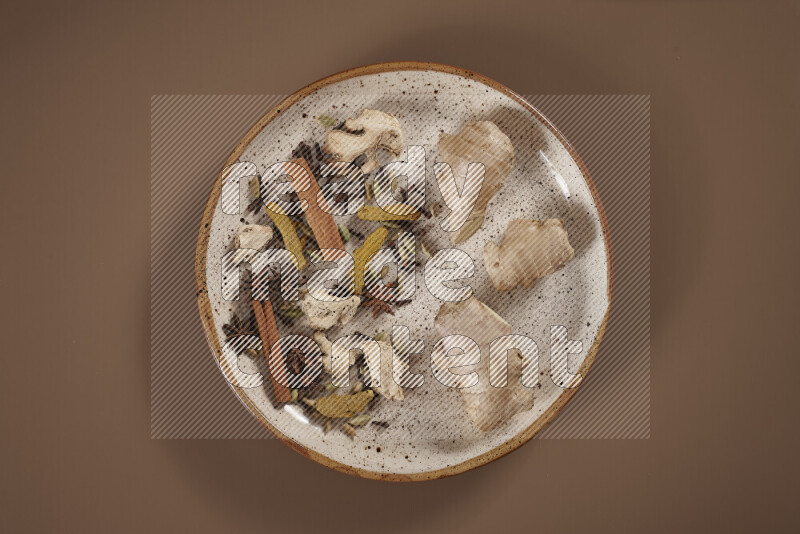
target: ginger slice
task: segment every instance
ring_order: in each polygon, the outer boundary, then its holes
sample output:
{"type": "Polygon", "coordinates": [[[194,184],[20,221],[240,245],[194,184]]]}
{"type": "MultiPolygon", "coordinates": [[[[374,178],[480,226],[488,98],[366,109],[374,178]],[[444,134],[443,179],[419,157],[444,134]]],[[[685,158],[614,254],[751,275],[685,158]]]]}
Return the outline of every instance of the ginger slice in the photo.
{"type": "Polygon", "coordinates": [[[499,291],[510,291],[518,286],[531,287],[535,281],[556,271],[562,267],[574,256],[574,251],[568,240],[567,234],[560,219],[549,219],[542,222],[535,220],[517,219],[511,221],[507,226],[503,240],[499,246],[491,240],[484,247],[484,264],[494,287],[499,291]]]}
{"type": "Polygon", "coordinates": [[[456,135],[442,133],[437,144],[442,162],[448,163],[456,177],[465,177],[470,163],[480,163],[484,165],[486,174],[482,186],[469,217],[458,231],[452,233],[451,238],[454,244],[461,244],[480,228],[484,220],[486,207],[492,198],[502,187],[513,166],[514,158],[514,148],[509,138],[492,121],[479,121],[466,123],[456,135]]]}
{"type": "Polygon", "coordinates": [[[490,344],[496,339],[512,333],[512,326],[487,305],[473,296],[466,300],[454,303],[449,302],[442,305],[435,319],[435,326],[437,334],[442,337],[455,334],[470,337],[481,349],[482,357],[476,368],[478,375],[478,383],[474,386],[458,389],[468,415],[477,428],[482,432],[486,432],[501,425],[518,413],[530,410],[534,402],[534,390],[520,384],[522,369],[522,360],[517,355],[508,358],[508,385],[504,387],[495,387],[491,385],[488,357],[490,344]]]}

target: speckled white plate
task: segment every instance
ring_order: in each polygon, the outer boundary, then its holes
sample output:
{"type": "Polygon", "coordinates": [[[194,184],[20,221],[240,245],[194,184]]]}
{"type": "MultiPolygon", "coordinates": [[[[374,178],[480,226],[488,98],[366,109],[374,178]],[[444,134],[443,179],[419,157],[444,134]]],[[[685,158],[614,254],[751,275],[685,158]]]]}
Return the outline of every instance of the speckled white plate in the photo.
{"type": "MultiPolygon", "coordinates": [[[[439,64],[400,62],[362,67],[331,76],[296,92],[263,117],[236,147],[226,164],[247,160],[257,164],[260,172],[273,163],[291,159],[291,150],[301,142],[322,142],[328,128],[314,118],[323,114],[339,121],[355,115],[363,108],[379,109],[393,114],[402,122],[407,144],[426,146],[429,190],[438,153],[435,145],[441,132],[456,133],[467,121],[492,120],[510,137],[515,150],[515,164],[504,186],[488,206],[486,223],[461,248],[475,260],[476,276],[469,282],[476,295],[513,325],[514,331],[537,339],[543,363],[549,354],[549,324],[568,326],[570,339],[581,340],[584,350],[570,361],[570,369],[586,376],[605,330],[611,296],[611,265],[608,229],[596,191],[579,156],[550,122],[515,93],[494,81],[471,72],[439,64]],[[492,288],[483,265],[482,248],[488,239],[499,241],[509,220],[516,218],[562,218],[576,255],[563,269],[537,282],[533,287],[500,294],[492,288]]],[[[484,434],[476,429],[465,412],[458,391],[444,387],[431,377],[430,350],[436,340],[432,322],[440,303],[424,290],[418,290],[412,304],[397,308],[396,317],[385,314],[374,321],[364,313],[338,335],[358,330],[371,336],[401,323],[410,327],[414,337],[425,340],[426,352],[412,360],[412,370],[426,375],[423,387],[406,391],[405,401],[391,402],[381,399],[370,412],[374,420],[389,422],[388,428],[371,424],[359,429],[355,439],[340,431],[325,432],[320,426],[309,423],[297,407],[272,405],[269,386],[233,390],[261,423],[297,451],[325,465],[359,476],[389,480],[423,480],[459,473],[488,462],[518,447],[546,425],[574,394],[574,389],[561,390],[546,378],[535,394],[534,409],[515,415],[503,425],[484,434]]],[[[212,349],[219,356],[222,325],[229,321],[232,313],[248,305],[247,297],[233,303],[221,299],[220,261],[241,224],[239,216],[225,215],[219,207],[220,181],[216,180],[205,212],[197,249],[196,271],[201,314],[212,349]]],[[[247,223],[270,223],[263,212],[245,217],[247,223]]],[[[242,356],[239,366],[250,373],[259,365],[242,356]]],[[[433,231],[425,236],[445,246],[448,238],[433,231]]]]}

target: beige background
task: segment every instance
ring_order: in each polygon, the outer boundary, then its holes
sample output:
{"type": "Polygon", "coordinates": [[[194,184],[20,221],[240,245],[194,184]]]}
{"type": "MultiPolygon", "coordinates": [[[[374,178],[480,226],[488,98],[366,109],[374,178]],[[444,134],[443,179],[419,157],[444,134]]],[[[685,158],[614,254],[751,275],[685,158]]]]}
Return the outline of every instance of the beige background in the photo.
{"type": "Polygon", "coordinates": [[[123,3],[119,2],[3,4],[0,20],[4,176],[1,183],[4,367],[0,376],[0,529],[4,532],[326,531],[571,531],[796,531],[797,429],[797,348],[790,335],[797,329],[798,69],[798,4],[790,2],[561,2],[557,4],[446,2],[365,3],[273,4],[262,2],[123,3]],[[636,93],[652,94],[652,354],[651,439],[647,440],[537,440],[485,468],[425,485],[389,485],[346,477],[305,460],[275,440],[157,441],[148,438],[149,101],[157,93],[284,94],[330,73],[356,65],[394,59],[424,59],[464,66],[531,94],[636,93]]]}

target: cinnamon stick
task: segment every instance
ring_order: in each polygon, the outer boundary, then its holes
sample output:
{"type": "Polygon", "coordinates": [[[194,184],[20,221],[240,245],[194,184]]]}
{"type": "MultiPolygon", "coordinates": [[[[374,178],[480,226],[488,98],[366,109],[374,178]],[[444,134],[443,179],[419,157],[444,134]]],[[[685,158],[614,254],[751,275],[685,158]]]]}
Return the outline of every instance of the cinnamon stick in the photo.
{"type": "Polygon", "coordinates": [[[307,162],[304,158],[293,159],[292,162],[304,168],[307,172],[299,176],[292,175],[300,173],[289,173],[289,177],[299,199],[307,202],[307,207],[305,215],[320,248],[339,249],[344,249],[344,245],[336,223],[332,214],[325,211],[321,208],[329,209],[325,199],[319,194],[320,188],[307,162]]]}
{"type": "Polygon", "coordinates": [[[280,376],[284,382],[288,382],[287,371],[284,358],[280,358],[283,364],[272,365],[270,358],[270,352],[272,347],[279,340],[279,333],[273,310],[271,301],[267,301],[263,303],[257,300],[253,300],[252,304],[260,337],[262,341],[263,350],[268,362],[274,397],[276,402],[287,402],[291,400],[291,393],[288,387],[285,386],[276,380],[276,376],[280,376]]]}
{"type": "MultiPolygon", "coordinates": [[[[339,249],[344,250],[344,244],[332,214],[325,211],[320,206],[320,202],[327,210],[327,204],[319,193],[321,190],[305,158],[299,158],[292,161],[305,169],[306,173],[289,172],[288,175],[299,199],[307,202],[306,218],[320,249],[339,249]]],[[[276,402],[286,402],[291,400],[291,391],[276,380],[276,376],[283,377],[285,383],[288,379],[285,358],[281,357],[282,365],[278,363],[274,367],[270,361],[269,352],[280,336],[274,314],[271,301],[262,302],[255,300],[251,302],[254,310],[259,333],[270,368],[273,392],[276,402]]]]}

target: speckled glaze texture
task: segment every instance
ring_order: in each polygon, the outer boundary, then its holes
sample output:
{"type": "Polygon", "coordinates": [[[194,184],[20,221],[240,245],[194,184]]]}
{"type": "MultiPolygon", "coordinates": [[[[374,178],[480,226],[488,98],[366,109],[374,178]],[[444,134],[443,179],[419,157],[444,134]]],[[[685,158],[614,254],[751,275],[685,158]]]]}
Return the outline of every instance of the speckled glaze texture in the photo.
{"type": "MultiPolygon", "coordinates": [[[[413,337],[425,341],[426,352],[412,357],[412,371],[425,375],[425,385],[406,392],[405,401],[380,400],[370,412],[374,420],[391,422],[387,428],[370,425],[360,429],[355,440],[342,432],[326,432],[284,407],[275,407],[269,400],[269,386],[235,391],[259,420],[297,450],[322,463],[357,475],[390,480],[417,480],[452,474],[486,463],[526,441],[555,415],[574,391],[558,389],[547,376],[550,325],[566,325],[571,339],[582,341],[583,351],[570,361],[570,369],[586,374],[602,337],[610,303],[610,250],[602,210],[583,166],[555,129],[511,92],[489,80],[444,66],[413,64],[366,67],[320,82],[259,124],[235,151],[231,161],[251,161],[262,171],[273,163],[290,159],[291,150],[301,142],[322,142],[328,129],[314,118],[323,114],[342,122],[366,107],[392,113],[401,121],[408,145],[425,146],[429,196],[438,197],[431,167],[439,160],[436,145],[441,132],[456,133],[467,121],[492,120],[512,141],[515,152],[514,166],[503,187],[488,204],[486,221],[479,231],[458,247],[473,258],[477,271],[469,283],[477,297],[507,319],[516,333],[528,335],[538,342],[543,375],[532,410],[517,414],[501,426],[484,434],[477,430],[465,412],[458,390],[446,388],[433,378],[430,368],[430,350],[437,339],[432,323],[441,303],[424,286],[421,267],[417,269],[417,288],[413,303],[397,308],[395,316],[362,314],[339,331],[339,336],[357,331],[370,335],[390,330],[393,324],[409,326],[413,337]],[[502,293],[494,290],[484,269],[482,250],[488,239],[499,243],[509,221],[516,218],[562,219],[576,255],[565,267],[530,287],[502,293]]],[[[198,252],[198,279],[204,323],[213,349],[218,352],[222,325],[250,301],[228,302],[221,299],[220,261],[241,224],[267,223],[266,214],[232,216],[221,213],[213,192],[198,252]]],[[[435,219],[422,223],[427,241],[437,248],[453,247],[435,219]]],[[[243,357],[239,365],[249,373],[264,366],[243,357]]],[[[352,226],[351,218],[338,218],[352,226]]]]}

